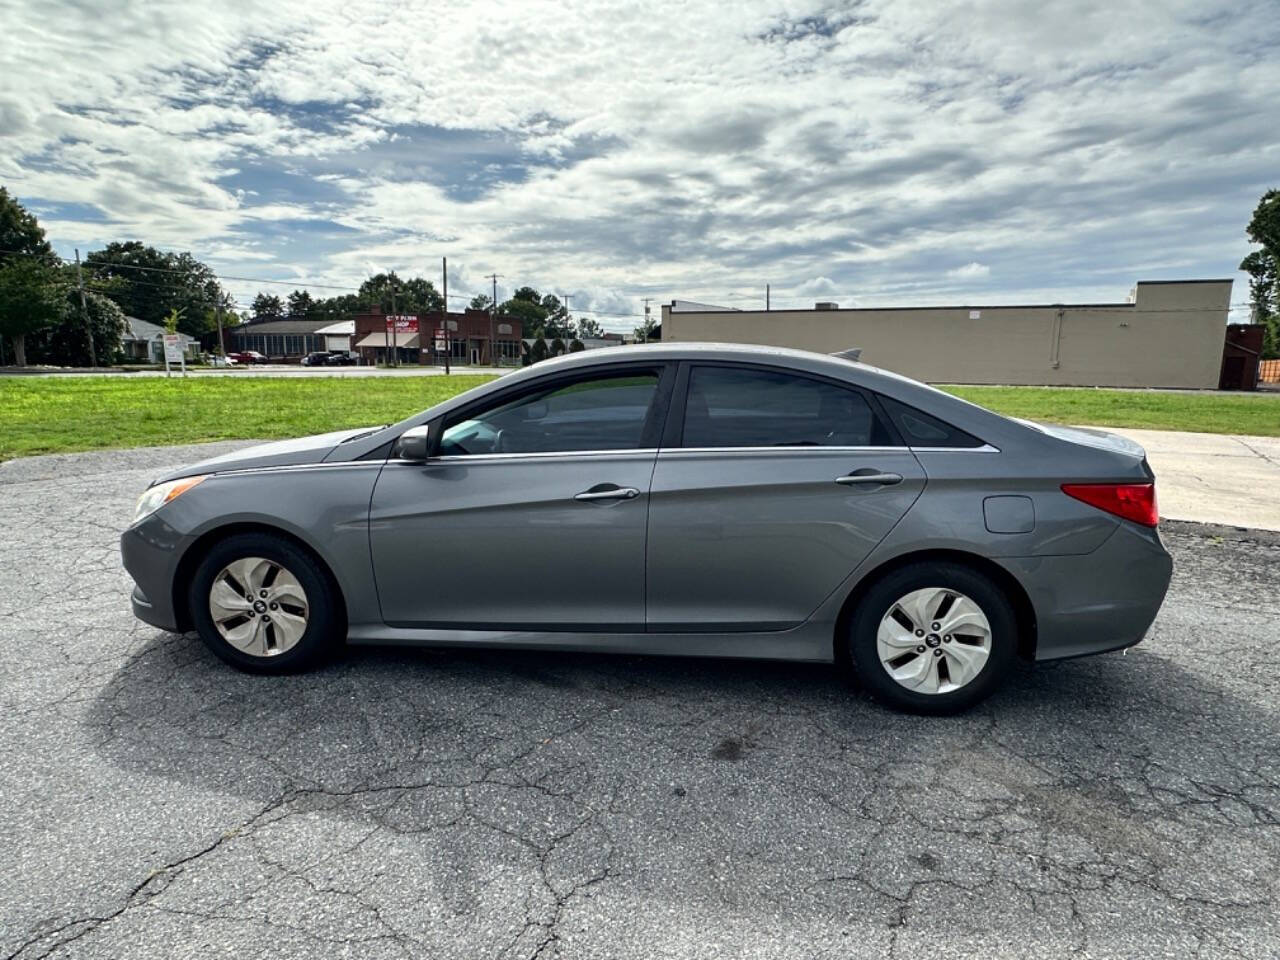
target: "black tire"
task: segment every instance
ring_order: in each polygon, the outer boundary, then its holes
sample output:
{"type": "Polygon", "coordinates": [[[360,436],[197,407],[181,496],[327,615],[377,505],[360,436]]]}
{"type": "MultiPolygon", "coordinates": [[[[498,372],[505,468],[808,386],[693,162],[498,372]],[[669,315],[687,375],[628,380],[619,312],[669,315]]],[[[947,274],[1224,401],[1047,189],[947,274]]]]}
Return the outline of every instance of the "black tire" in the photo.
{"type": "Polygon", "coordinates": [[[265,533],[244,533],[231,536],[215,544],[199,563],[188,589],[188,604],[195,630],[213,653],[226,662],[246,672],[269,674],[291,673],[311,668],[329,657],[344,639],[345,621],[338,593],[327,573],[313,555],[286,538],[265,533]],[[247,557],[259,557],[279,564],[292,573],[307,595],[307,624],[301,638],[290,648],[272,656],[255,656],[238,649],[221,635],[214,623],[209,604],[210,591],[218,574],[231,563],[247,557]]]}
{"type": "Polygon", "coordinates": [[[1002,589],[985,575],[965,565],[951,562],[921,562],[902,567],[884,576],[863,595],[851,619],[845,645],[845,654],[857,678],[875,698],[895,708],[920,714],[941,715],[963,711],[984,699],[997,689],[1006,677],[1015,659],[1017,646],[1017,621],[1012,605],[1002,589]],[[986,662],[976,677],[956,690],[937,694],[922,693],[909,689],[890,676],[878,653],[877,636],[881,621],[899,599],[914,591],[930,587],[941,587],[966,595],[980,607],[991,628],[990,651],[986,662]]]}

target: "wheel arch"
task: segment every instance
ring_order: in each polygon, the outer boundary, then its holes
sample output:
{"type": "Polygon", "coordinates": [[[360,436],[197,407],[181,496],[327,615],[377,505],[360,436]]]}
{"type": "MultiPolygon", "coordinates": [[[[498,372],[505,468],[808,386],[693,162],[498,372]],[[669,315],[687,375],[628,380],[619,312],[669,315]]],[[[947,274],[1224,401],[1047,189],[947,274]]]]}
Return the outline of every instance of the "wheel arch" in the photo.
{"type": "Polygon", "coordinates": [[[194,628],[188,600],[188,586],[199,564],[215,545],[230,537],[243,534],[265,534],[284,540],[308,554],[316,563],[329,582],[339,600],[338,607],[344,630],[348,617],[347,600],[341,585],[329,564],[319,552],[299,536],[281,527],[257,521],[239,521],[215,527],[205,532],[185,551],[176,568],[171,587],[174,614],[179,629],[186,632],[194,628]]]}
{"type": "Polygon", "coordinates": [[[881,579],[904,566],[925,562],[947,562],[966,566],[986,576],[999,586],[1009,599],[1014,611],[1017,627],[1017,653],[1020,658],[1027,661],[1034,660],[1037,643],[1037,623],[1034,607],[1024,587],[1012,573],[991,559],[967,551],[951,549],[928,549],[904,553],[887,560],[860,578],[845,600],[836,619],[832,642],[833,660],[839,664],[845,661],[842,649],[853,615],[865,594],[881,579]]]}

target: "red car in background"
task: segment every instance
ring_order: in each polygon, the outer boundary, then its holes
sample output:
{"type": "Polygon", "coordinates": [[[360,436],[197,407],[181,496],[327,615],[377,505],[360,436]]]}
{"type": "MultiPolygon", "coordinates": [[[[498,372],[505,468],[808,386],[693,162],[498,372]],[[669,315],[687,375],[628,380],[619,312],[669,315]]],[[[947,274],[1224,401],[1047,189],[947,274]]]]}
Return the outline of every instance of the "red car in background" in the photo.
{"type": "Polygon", "coordinates": [[[256,351],[249,350],[229,353],[227,354],[228,358],[233,360],[240,364],[265,364],[269,362],[266,356],[256,351]]]}

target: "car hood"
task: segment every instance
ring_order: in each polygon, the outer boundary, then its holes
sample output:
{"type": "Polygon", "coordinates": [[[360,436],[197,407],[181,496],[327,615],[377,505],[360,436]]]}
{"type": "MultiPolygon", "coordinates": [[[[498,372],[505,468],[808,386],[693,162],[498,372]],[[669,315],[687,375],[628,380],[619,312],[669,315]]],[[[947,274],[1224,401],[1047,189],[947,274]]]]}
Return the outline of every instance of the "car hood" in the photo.
{"type": "Polygon", "coordinates": [[[358,428],[260,444],[227,454],[193,463],[159,478],[156,483],[187,476],[270,467],[320,463],[338,445],[347,440],[381,429],[381,427],[358,428]]]}

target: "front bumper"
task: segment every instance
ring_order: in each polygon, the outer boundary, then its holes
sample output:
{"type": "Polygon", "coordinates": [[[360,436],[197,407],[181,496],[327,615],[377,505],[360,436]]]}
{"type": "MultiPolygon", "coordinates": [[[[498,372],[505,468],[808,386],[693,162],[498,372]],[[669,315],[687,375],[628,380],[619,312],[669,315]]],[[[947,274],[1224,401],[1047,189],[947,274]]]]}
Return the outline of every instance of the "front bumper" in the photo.
{"type": "Polygon", "coordinates": [[[153,515],[135,526],[128,528],[121,536],[121,553],[123,565],[135,582],[131,603],[134,615],[144,622],[167,631],[178,632],[181,628],[174,606],[174,579],[184,540],[175,530],[153,515]]]}
{"type": "Polygon", "coordinates": [[[1141,641],[1158,613],[1168,589],[1172,573],[1172,560],[1155,531],[1123,521],[1106,541],[1087,555],[1007,559],[1002,561],[1026,589],[1035,612],[1037,624],[1036,660],[1048,660],[1075,657],[1125,648],[1141,641]]]}

